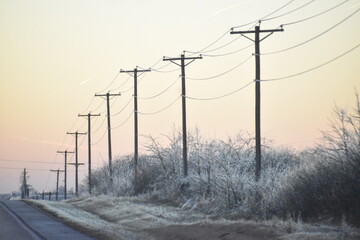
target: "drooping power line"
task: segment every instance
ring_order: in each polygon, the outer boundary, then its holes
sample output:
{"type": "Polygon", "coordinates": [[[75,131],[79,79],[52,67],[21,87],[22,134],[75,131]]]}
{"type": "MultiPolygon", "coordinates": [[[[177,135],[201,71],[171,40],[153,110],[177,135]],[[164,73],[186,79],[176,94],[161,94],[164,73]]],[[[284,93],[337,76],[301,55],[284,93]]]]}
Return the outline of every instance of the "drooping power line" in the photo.
{"type": "MultiPolygon", "coordinates": [[[[360,45],[360,44],[357,44],[356,46],[352,48],[338,56],[326,62],[314,67],[304,71],[294,74],[283,77],[269,79],[261,80],[259,81],[274,81],[281,80],[298,76],[304,74],[322,67],[340,58],[357,49],[360,45]]],[[[260,80],[255,80],[258,81],[260,80]]]]}

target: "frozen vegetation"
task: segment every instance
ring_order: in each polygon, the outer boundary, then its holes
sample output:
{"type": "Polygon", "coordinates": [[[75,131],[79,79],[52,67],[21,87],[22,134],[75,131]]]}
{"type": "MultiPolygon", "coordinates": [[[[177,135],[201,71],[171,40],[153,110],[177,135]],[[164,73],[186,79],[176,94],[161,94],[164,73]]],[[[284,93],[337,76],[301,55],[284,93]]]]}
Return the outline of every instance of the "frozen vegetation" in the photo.
{"type": "Polygon", "coordinates": [[[254,139],[250,134],[240,133],[225,140],[213,140],[203,139],[198,130],[191,132],[188,137],[189,167],[189,175],[184,179],[181,154],[182,140],[181,134],[174,130],[172,134],[161,139],[149,136],[146,146],[147,153],[140,156],[138,167],[138,175],[135,182],[133,160],[132,156],[122,156],[113,162],[113,187],[110,183],[109,168],[105,166],[93,172],[93,196],[86,196],[87,182],[82,183],[83,197],[59,203],[42,201],[38,203],[49,210],[83,227],[118,236],[126,236],[125,239],[138,239],[139,234],[149,234],[157,239],[172,239],[169,233],[188,234],[194,231],[205,235],[189,236],[183,239],[211,239],[209,233],[221,225],[219,232],[227,230],[226,239],[231,239],[229,233],[241,233],[255,229],[246,239],[306,239],[356,239],[360,237],[356,229],[360,226],[360,97],[356,95],[356,107],[348,111],[335,107],[330,126],[332,131],[323,132],[323,139],[316,147],[298,152],[285,148],[277,148],[267,141],[263,141],[261,178],[256,182],[254,170],[254,139]],[[334,224],[339,227],[328,227],[334,224]]]}
{"type": "Polygon", "coordinates": [[[112,189],[109,180],[109,171],[107,165],[93,173],[94,195],[102,194],[116,196],[136,196],[149,200],[171,204],[186,209],[194,210],[208,214],[214,214],[234,219],[239,218],[265,220],[275,217],[286,219],[300,220],[312,222],[323,221],[334,223],[346,222],[351,225],[360,226],[360,106],[358,94],[356,97],[356,107],[349,111],[335,107],[331,124],[331,131],[323,132],[323,138],[317,147],[299,152],[284,148],[276,148],[264,140],[263,142],[261,178],[256,182],[254,175],[255,164],[254,139],[250,134],[241,133],[226,140],[210,140],[202,139],[198,130],[193,131],[188,138],[189,166],[189,176],[184,178],[182,172],[182,161],[181,156],[182,138],[180,133],[175,131],[163,141],[149,136],[146,146],[147,154],[140,156],[138,168],[138,177],[135,185],[133,160],[132,156],[121,156],[113,163],[114,185],[112,189]]]}
{"type": "Polygon", "coordinates": [[[280,240],[300,240],[304,239],[313,240],[331,240],[344,239],[353,240],[358,239],[360,235],[356,230],[345,225],[340,227],[318,225],[316,226],[293,221],[289,221],[285,222],[275,218],[268,221],[259,222],[246,220],[228,220],[211,215],[167,205],[151,203],[139,197],[112,197],[103,195],[95,197],[82,197],[60,202],[50,201],[39,201],[31,200],[31,204],[41,208],[54,215],[70,225],[75,227],[93,237],[100,239],[148,240],[155,239],[204,239],[208,240],[223,239],[233,240],[237,239],[252,240],[280,240]]]}

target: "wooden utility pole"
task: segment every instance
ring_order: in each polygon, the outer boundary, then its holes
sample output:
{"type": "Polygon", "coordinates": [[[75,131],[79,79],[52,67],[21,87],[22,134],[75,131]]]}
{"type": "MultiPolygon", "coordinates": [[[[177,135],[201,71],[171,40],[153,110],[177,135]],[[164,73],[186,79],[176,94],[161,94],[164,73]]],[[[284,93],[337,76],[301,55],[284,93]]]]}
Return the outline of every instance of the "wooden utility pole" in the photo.
{"type": "Polygon", "coordinates": [[[87,115],[78,114],[79,117],[87,117],[88,121],[88,181],[89,193],[91,196],[92,190],[91,173],[91,118],[93,117],[100,116],[100,114],[91,114],[90,111],[87,115]]]}
{"type": "Polygon", "coordinates": [[[134,81],[134,129],[134,178],[135,192],[137,192],[137,182],[138,174],[137,170],[138,160],[138,113],[137,94],[137,81],[138,73],[148,72],[152,71],[150,69],[142,70],[138,70],[137,66],[134,70],[120,70],[120,73],[127,73],[129,74],[133,73],[134,81]]]}
{"type": "Polygon", "coordinates": [[[66,201],[67,197],[67,155],[70,154],[75,153],[70,151],[64,150],[66,151],[57,151],[57,153],[60,153],[64,154],[65,157],[64,162],[64,198],[66,201]]]}
{"type": "Polygon", "coordinates": [[[114,94],[107,93],[105,94],[95,94],[95,96],[102,97],[106,97],[107,105],[107,114],[108,140],[108,151],[109,163],[109,167],[110,179],[111,189],[113,189],[113,180],[112,161],[112,157],[111,138],[111,133],[110,114],[110,97],[113,96],[119,96],[122,94],[118,93],[114,94]]]}
{"type": "Polygon", "coordinates": [[[66,172],[63,170],[58,170],[60,169],[56,170],[50,170],[50,172],[56,172],[57,173],[57,177],[56,190],[56,201],[58,201],[58,194],[59,180],[59,173],[62,172],[66,172]]]}
{"type": "Polygon", "coordinates": [[[27,182],[27,173],[26,168],[24,168],[23,173],[22,188],[22,199],[25,199],[29,197],[29,192],[27,182]]]}
{"type": "Polygon", "coordinates": [[[254,42],[255,44],[255,65],[256,71],[255,82],[256,80],[255,87],[255,124],[256,150],[256,154],[255,158],[256,166],[255,172],[256,180],[259,180],[261,172],[261,116],[260,105],[261,101],[260,82],[261,81],[260,74],[260,42],[265,39],[269,36],[276,32],[284,31],[282,28],[280,29],[260,30],[260,26],[255,26],[255,30],[247,31],[231,31],[230,34],[240,34],[246,38],[254,42]],[[255,40],[252,39],[244,35],[254,33],[255,35],[255,40]],[[260,38],[260,33],[269,33],[268,35],[261,39],[260,38]]]}
{"type": "Polygon", "coordinates": [[[163,61],[170,61],[175,64],[181,67],[182,88],[182,117],[183,147],[183,171],[184,177],[188,177],[188,170],[187,151],[187,138],[186,117],[186,94],[185,73],[185,67],[197,59],[202,59],[202,57],[201,56],[197,57],[186,57],[183,53],[180,58],[170,58],[164,57],[163,61]],[[193,60],[189,62],[190,63],[185,64],[185,60],[193,60]],[[179,64],[174,61],[179,61],[180,59],[180,64],[179,64]]]}
{"type": "Polygon", "coordinates": [[[69,163],[69,165],[75,165],[75,195],[78,196],[78,166],[81,165],[85,165],[82,163],[78,163],[78,136],[81,135],[86,135],[86,133],[80,133],[78,131],[71,133],[72,132],[67,132],[67,134],[74,135],[75,135],[75,163],[69,163]]]}

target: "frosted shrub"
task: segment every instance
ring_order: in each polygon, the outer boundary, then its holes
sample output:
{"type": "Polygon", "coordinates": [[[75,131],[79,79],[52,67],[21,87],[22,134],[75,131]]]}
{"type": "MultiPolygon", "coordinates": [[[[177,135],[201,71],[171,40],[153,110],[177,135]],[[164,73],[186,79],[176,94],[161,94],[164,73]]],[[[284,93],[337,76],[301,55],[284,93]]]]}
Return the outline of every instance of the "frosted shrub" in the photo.
{"type": "MultiPolygon", "coordinates": [[[[147,155],[140,156],[138,164],[137,193],[154,200],[163,200],[177,204],[186,208],[197,209],[209,213],[223,214],[231,212],[240,213],[244,216],[264,216],[267,211],[268,203],[273,197],[274,192],[283,181],[286,172],[295,167],[297,163],[296,156],[288,150],[275,150],[269,147],[264,149],[262,176],[259,182],[255,181],[254,166],[254,139],[247,134],[239,134],[233,138],[229,138],[225,141],[211,140],[203,140],[197,130],[190,133],[188,138],[189,152],[188,166],[189,170],[187,179],[183,177],[183,164],[181,156],[182,138],[181,133],[174,131],[167,139],[168,145],[161,144],[159,139],[148,137],[149,141],[146,147],[148,151],[147,155]]],[[[135,194],[133,156],[124,156],[113,161],[113,176],[114,186],[112,190],[107,165],[93,173],[94,194],[113,194],[117,196],[130,196],[135,194]]]]}
{"type": "Polygon", "coordinates": [[[344,219],[351,223],[360,225],[360,105],[358,97],[357,107],[352,114],[336,108],[331,132],[324,132],[324,141],[314,149],[307,150],[298,154],[288,149],[275,148],[263,141],[261,176],[259,180],[255,181],[255,148],[254,139],[250,134],[240,133],[225,140],[208,140],[202,139],[197,129],[188,134],[188,176],[184,178],[183,173],[182,150],[182,137],[180,132],[174,130],[169,136],[165,136],[165,141],[149,136],[145,154],[140,156],[138,163],[138,177],[135,185],[133,156],[120,157],[113,162],[114,182],[114,187],[110,188],[109,171],[107,165],[93,173],[94,194],[113,194],[117,196],[125,196],[138,195],[148,199],[169,202],[188,209],[195,209],[208,213],[214,214],[266,219],[274,216],[298,218],[305,220],[328,218],[339,221],[344,219]]]}
{"type": "Polygon", "coordinates": [[[302,166],[296,171],[289,175],[287,182],[277,194],[277,196],[273,202],[273,210],[279,215],[286,215],[288,212],[294,218],[300,218],[304,220],[310,220],[331,219],[336,222],[345,221],[354,225],[360,226],[360,104],[358,94],[357,97],[357,104],[353,112],[348,112],[343,109],[335,108],[331,125],[332,131],[323,132],[323,142],[313,150],[308,152],[302,156],[303,160],[302,166]]]}

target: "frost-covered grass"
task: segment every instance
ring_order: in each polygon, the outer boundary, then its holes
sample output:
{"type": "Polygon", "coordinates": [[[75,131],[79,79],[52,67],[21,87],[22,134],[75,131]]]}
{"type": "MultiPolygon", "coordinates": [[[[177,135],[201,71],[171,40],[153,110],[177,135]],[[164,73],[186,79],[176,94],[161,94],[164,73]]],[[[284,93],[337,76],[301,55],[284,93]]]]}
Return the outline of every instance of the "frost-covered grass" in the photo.
{"type": "Polygon", "coordinates": [[[156,204],[149,202],[137,197],[117,197],[100,196],[96,197],[85,197],[59,202],[39,201],[31,200],[32,203],[60,218],[64,221],[91,232],[99,239],[153,239],[150,232],[158,232],[156,236],[160,235],[160,239],[167,239],[166,231],[161,235],[163,229],[169,228],[173,230],[175,225],[175,234],[179,233],[186,239],[191,239],[194,233],[188,232],[189,228],[193,231],[200,230],[196,235],[196,239],[209,239],[208,231],[216,237],[226,233],[236,234],[238,230],[244,231],[244,236],[240,239],[307,239],[311,240],[332,239],[358,239],[360,236],[357,231],[347,226],[339,227],[334,227],[322,225],[315,226],[299,222],[289,221],[285,222],[278,219],[274,219],[260,222],[244,220],[230,220],[222,218],[218,218],[189,210],[160,204],[156,204]],[[265,234],[270,234],[275,238],[267,238],[265,234]],[[266,238],[257,238],[257,236],[263,236],[266,238]],[[216,230],[213,226],[217,226],[216,230]]]}
{"type": "MultiPolygon", "coordinates": [[[[27,200],[32,204],[40,208],[58,218],[68,224],[77,228],[78,228],[86,233],[99,239],[140,239],[132,232],[123,227],[119,227],[116,223],[107,221],[100,216],[92,213],[88,211],[83,210],[68,203],[64,202],[60,202],[40,200],[27,200]]],[[[95,208],[101,208],[101,206],[92,206],[95,208]]]]}

